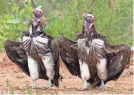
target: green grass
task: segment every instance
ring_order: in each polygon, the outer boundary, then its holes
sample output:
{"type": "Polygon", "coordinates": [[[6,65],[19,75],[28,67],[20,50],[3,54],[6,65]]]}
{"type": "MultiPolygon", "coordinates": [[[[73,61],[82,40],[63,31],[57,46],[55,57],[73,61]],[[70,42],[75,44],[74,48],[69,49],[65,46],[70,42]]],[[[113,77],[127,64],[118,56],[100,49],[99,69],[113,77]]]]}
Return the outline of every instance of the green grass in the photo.
{"type": "MultiPolygon", "coordinates": [[[[133,44],[133,23],[132,19],[133,15],[132,16],[133,10],[132,12],[133,1],[131,0],[112,0],[110,1],[114,1],[115,5],[114,6],[110,8],[108,5],[108,0],[95,0],[95,4],[93,8],[91,13],[95,16],[95,23],[97,31],[102,34],[107,36],[108,39],[111,44],[117,44],[126,43],[132,46],[133,44]]],[[[47,0],[35,0],[37,3],[37,5],[43,5],[44,16],[49,18],[48,19],[48,24],[44,29],[46,32],[56,38],[59,36],[57,35],[63,34],[67,37],[73,40],[74,39],[77,32],[81,32],[83,23],[82,13],[86,12],[86,14],[89,10],[91,0],[52,0],[52,2],[47,2],[47,0]]],[[[3,45],[5,40],[9,39],[10,40],[21,41],[21,37],[23,32],[27,30],[28,26],[28,22],[30,22],[32,18],[32,12],[31,14],[33,4],[30,1],[32,0],[23,0],[17,1],[19,0],[13,0],[9,2],[7,1],[9,0],[2,0],[4,1],[0,1],[0,6],[1,10],[0,15],[0,47],[3,51],[3,45]],[[3,5],[6,4],[6,9],[1,6],[3,5]],[[26,1],[28,2],[23,2],[26,1]]]]}

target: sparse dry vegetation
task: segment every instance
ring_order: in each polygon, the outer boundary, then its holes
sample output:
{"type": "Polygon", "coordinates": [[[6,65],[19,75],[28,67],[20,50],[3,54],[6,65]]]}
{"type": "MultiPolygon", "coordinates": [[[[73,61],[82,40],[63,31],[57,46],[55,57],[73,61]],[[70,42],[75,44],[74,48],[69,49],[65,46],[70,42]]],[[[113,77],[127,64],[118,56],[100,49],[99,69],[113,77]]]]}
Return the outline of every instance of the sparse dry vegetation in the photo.
{"type": "Polygon", "coordinates": [[[60,73],[63,77],[63,79],[64,80],[60,81],[60,88],[58,89],[43,89],[43,87],[46,83],[46,81],[44,80],[38,80],[38,89],[32,89],[32,82],[30,78],[26,75],[13,63],[8,59],[5,53],[0,53],[0,80],[1,78],[0,85],[0,94],[47,94],[45,93],[52,94],[99,94],[132,94],[133,92],[133,75],[129,72],[133,72],[133,68],[132,70],[133,65],[133,61],[131,59],[130,64],[125,70],[121,76],[117,81],[111,81],[106,84],[107,88],[102,90],[103,89],[91,88],[87,91],[79,91],[79,90],[82,86],[82,80],[77,77],[73,76],[70,74],[69,73],[62,62],[60,62],[60,73]]]}

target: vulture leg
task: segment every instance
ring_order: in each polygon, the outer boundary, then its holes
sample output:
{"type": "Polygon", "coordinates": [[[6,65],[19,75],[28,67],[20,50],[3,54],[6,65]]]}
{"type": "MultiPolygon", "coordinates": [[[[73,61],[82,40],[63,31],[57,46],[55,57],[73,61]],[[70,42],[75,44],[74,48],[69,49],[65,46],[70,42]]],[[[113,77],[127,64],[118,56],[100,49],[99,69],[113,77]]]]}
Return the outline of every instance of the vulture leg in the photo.
{"type": "Polygon", "coordinates": [[[107,61],[104,57],[103,59],[100,59],[100,63],[97,63],[97,72],[98,76],[101,81],[101,86],[100,84],[99,88],[105,88],[104,82],[107,78],[107,71],[108,73],[107,68],[107,61]]]}
{"type": "Polygon", "coordinates": [[[87,63],[80,60],[79,61],[81,74],[81,77],[83,81],[83,86],[82,90],[88,90],[87,80],[91,79],[90,78],[90,74],[89,69],[87,63]]]}
{"type": "Polygon", "coordinates": [[[36,89],[37,87],[37,80],[33,80],[33,87],[31,88],[36,89]]]}
{"type": "Polygon", "coordinates": [[[54,68],[54,62],[53,57],[51,52],[47,53],[44,57],[43,55],[42,60],[45,66],[46,70],[46,74],[49,80],[48,79],[48,83],[47,88],[51,88],[52,86],[52,82],[51,82],[54,78],[55,73],[54,68]]]}
{"type": "Polygon", "coordinates": [[[83,88],[80,90],[88,90],[87,82],[86,81],[88,80],[84,79],[86,80],[83,80],[83,88]]]}
{"type": "Polygon", "coordinates": [[[38,64],[36,60],[29,56],[28,57],[28,65],[30,73],[30,75],[33,81],[33,88],[37,88],[37,83],[36,82],[39,78],[39,69],[38,64]]]}

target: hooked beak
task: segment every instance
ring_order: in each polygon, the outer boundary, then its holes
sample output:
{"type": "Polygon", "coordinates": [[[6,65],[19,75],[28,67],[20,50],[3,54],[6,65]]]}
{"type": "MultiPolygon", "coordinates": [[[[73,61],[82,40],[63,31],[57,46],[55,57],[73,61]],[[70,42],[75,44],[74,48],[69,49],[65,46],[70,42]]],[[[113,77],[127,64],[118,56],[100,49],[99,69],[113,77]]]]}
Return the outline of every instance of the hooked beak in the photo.
{"type": "Polygon", "coordinates": [[[34,10],[33,8],[32,13],[35,13],[35,9],[34,10]]]}
{"type": "Polygon", "coordinates": [[[82,16],[84,17],[85,21],[88,21],[86,22],[90,23],[94,22],[94,16],[91,14],[87,14],[83,13],[82,16]]]}
{"type": "Polygon", "coordinates": [[[83,12],[82,17],[85,17],[86,13],[84,13],[83,12]]]}
{"type": "Polygon", "coordinates": [[[89,21],[89,19],[86,15],[86,13],[83,13],[82,16],[88,23],[89,21]]]}

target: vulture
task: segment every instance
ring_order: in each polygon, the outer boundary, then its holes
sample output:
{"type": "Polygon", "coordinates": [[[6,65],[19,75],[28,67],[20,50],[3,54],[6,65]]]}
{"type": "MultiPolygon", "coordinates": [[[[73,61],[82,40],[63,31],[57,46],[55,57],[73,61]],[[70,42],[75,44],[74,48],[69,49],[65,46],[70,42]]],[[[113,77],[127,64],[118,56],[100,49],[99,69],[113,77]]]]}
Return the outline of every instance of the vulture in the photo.
{"type": "Polygon", "coordinates": [[[131,55],[131,49],[129,45],[125,44],[113,45],[109,44],[106,37],[105,36],[98,33],[97,32],[95,28],[94,21],[94,16],[91,14],[83,14],[83,16],[85,20],[82,32],[78,34],[77,33],[76,41],[73,41],[67,38],[62,35],[59,36],[58,41],[60,49],[60,56],[68,70],[72,75],[77,76],[83,80],[83,86],[82,90],[87,90],[88,88],[89,83],[91,85],[89,86],[95,87],[104,88],[106,83],[111,80],[117,80],[120,76],[124,70],[127,64],[129,64],[130,59],[131,55]]]}
{"type": "Polygon", "coordinates": [[[4,45],[6,52],[6,53],[10,60],[14,62],[23,72],[32,78],[33,84],[33,88],[37,88],[37,80],[39,79],[43,79],[48,80],[47,88],[58,87],[59,87],[59,80],[60,76],[59,71],[59,49],[58,42],[55,40],[50,36],[43,31],[43,28],[40,21],[41,18],[43,13],[41,9],[41,7],[38,7],[32,10],[34,15],[32,23],[30,25],[28,30],[24,33],[23,38],[23,42],[18,42],[7,40],[5,41],[4,45]]]}

